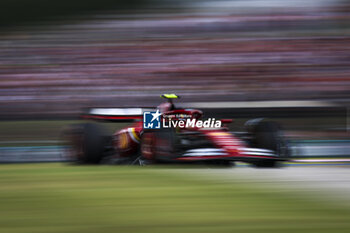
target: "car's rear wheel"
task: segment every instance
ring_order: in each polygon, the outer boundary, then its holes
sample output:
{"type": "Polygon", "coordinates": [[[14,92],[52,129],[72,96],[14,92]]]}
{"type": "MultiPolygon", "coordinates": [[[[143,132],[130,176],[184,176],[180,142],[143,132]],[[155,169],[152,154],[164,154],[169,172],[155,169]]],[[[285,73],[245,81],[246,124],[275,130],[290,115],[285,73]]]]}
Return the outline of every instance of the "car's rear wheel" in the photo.
{"type": "Polygon", "coordinates": [[[106,134],[104,132],[103,128],[96,124],[87,123],[85,124],[79,124],[70,126],[65,130],[63,134],[68,148],[67,148],[65,157],[67,157],[72,161],[80,163],[96,164],[100,162],[105,155],[106,148],[108,141],[106,134]]]}

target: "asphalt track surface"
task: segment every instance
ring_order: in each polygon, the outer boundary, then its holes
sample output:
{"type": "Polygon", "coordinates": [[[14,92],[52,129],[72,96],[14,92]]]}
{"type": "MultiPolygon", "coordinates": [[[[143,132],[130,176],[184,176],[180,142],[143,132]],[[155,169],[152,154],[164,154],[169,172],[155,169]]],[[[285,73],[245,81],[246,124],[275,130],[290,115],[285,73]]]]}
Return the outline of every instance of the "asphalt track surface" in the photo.
{"type": "MultiPolygon", "coordinates": [[[[350,206],[350,162],[348,158],[332,158],[328,159],[324,158],[320,159],[313,158],[311,159],[298,159],[293,162],[286,163],[284,167],[271,169],[262,169],[254,168],[244,163],[238,163],[234,168],[191,168],[167,169],[167,172],[174,172],[184,174],[188,174],[203,179],[209,179],[215,182],[240,182],[260,186],[265,189],[270,189],[278,191],[285,191],[299,194],[303,197],[308,196],[312,199],[317,199],[329,201],[335,200],[339,200],[346,205],[350,206]]],[[[46,149],[40,153],[37,151],[32,151],[32,155],[29,151],[24,152],[20,150],[20,154],[14,148],[12,153],[0,150],[0,163],[27,162],[59,162],[64,160],[56,150],[52,152],[50,147],[45,147],[46,149]]]]}
{"type": "Polygon", "coordinates": [[[237,166],[231,169],[186,169],[182,172],[187,172],[196,177],[213,180],[215,182],[239,182],[256,185],[264,189],[290,192],[297,195],[302,195],[299,197],[308,197],[311,199],[331,202],[336,200],[345,205],[350,206],[350,163],[346,164],[305,164],[304,166],[300,166],[293,164],[288,165],[282,168],[274,169],[259,169],[248,166],[237,166]]]}
{"type": "MultiPolygon", "coordinates": [[[[283,168],[271,169],[258,169],[244,163],[237,163],[236,167],[224,169],[208,168],[192,169],[193,168],[180,169],[172,169],[168,172],[175,172],[179,171],[193,175],[197,175],[201,178],[212,179],[216,182],[225,182],[236,181],[261,185],[263,188],[270,187],[277,190],[282,190],[300,193],[303,195],[311,195],[312,199],[320,197],[328,201],[337,199],[344,200],[346,204],[350,206],[350,159],[348,156],[335,158],[328,157],[315,157],[311,156],[307,159],[295,158],[293,162],[287,162],[283,168]]],[[[35,147],[0,147],[0,163],[47,162],[64,162],[66,158],[62,157],[62,151],[54,146],[39,146],[35,147]]]]}

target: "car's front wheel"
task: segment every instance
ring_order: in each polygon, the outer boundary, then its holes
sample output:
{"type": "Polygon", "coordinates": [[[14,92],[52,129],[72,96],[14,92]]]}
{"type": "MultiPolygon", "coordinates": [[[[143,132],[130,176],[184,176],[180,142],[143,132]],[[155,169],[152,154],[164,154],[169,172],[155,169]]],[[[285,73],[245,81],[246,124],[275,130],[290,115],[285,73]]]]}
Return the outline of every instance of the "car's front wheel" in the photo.
{"type": "Polygon", "coordinates": [[[287,143],[282,134],[280,127],[277,123],[269,121],[258,121],[252,130],[252,145],[257,148],[261,148],[271,150],[275,152],[278,157],[275,159],[264,159],[253,162],[256,167],[279,167],[282,165],[281,161],[286,160],[289,156],[289,151],[287,143]]]}

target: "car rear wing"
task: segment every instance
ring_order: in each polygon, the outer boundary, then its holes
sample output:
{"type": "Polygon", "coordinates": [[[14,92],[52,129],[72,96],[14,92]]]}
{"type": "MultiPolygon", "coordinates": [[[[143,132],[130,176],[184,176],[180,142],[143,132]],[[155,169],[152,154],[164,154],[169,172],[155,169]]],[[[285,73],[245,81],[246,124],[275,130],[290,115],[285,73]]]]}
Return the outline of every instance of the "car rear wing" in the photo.
{"type": "Polygon", "coordinates": [[[142,120],[143,116],[143,112],[148,111],[155,111],[154,109],[150,108],[89,108],[80,116],[84,119],[100,120],[104,121],[121,122],[130,122],[138,120],[142,120]]]}

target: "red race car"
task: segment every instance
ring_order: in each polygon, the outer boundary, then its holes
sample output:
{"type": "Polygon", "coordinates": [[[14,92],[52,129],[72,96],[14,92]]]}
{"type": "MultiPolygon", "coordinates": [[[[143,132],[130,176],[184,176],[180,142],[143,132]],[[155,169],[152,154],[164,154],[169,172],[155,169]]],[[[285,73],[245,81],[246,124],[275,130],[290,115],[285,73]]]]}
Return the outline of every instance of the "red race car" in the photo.
{"type": "Polygon", "coordinates": [[[95,164],[100,163],[127,164],[136,164],[141,165],[159,163],[195,163],[224,166],[233,166],[235,161],[247,162],[257,167],[275,167],[288,159],[288,146],[281,133],[279,125],[273,122],[260,119],[249,120],[246,124],[246,132],[229,132],[228,125],[232,120],[225,119],[219,120],[202,118],[202,111],[194,109],[176,109],[172,100],[179,97],[174,94],[165,94],[161,96],[168,101],[158,106],[156,110],[136,108],[97,108],[91,109],[81,117],[88,119],[118,122],[133,121],[133,123],[111,135],[106,134],[99,124],[87,123],[70,126],[64,132],[64,137],[68,143],[67,156],[75,162],[95,164]]]}

